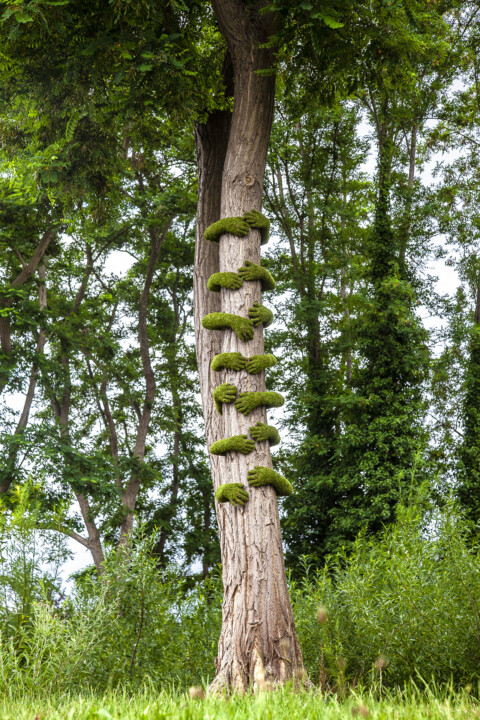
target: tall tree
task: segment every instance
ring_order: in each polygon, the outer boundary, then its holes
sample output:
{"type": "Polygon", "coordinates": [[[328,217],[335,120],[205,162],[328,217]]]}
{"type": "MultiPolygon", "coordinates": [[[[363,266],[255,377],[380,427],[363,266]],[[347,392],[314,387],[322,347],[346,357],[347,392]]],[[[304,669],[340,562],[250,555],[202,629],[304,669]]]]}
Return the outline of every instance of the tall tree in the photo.
{"type": "MultiPolygon", "coordinates": [[[[260,230],[238,225],[244,213],[261,209],[266,156],[273,115],[275,76],[272,72],[273,53],[266,45],[275,31],[276,15],[264,12],[267,2],[248,4],[240,0],[214,1],[213,6],[220,29],[226,41],[233,74],[234,104],[230,123],[225,115],[216,115],[197,131],[199,154],[199,210],[197,218],[197,246],[195,271],[197,351],[208,446],[219,440],[246,436],[256,422],[266,423],[265,390],[264,370],[254,375],[245,369],[212,371],[211,363],[215,356],[235,353],[241,358],[264,355],[263,327],[255,329],[248,315],[249,308],[261,302],[261,283],[250,270],[260,265],[260,230]],[[241,278],[236,289],[220,287],[220,301],[207,287],[209,275],[218,272],[241,278]],[[243,323],[238,333],[231,329],[218,332],[202,327],[205,317],[243,323]],[[222,225],[218,251],[204,235],[206,228],[222,218],[237,218],[222,225]],[[241,397],[233,404],[237,391],[262,404],[245,408],[245,416],[241,414],[241,397]],[[215,146],[212,131],[215,126],[220,128],[219,143],[215,146]],[[223,415],[216,411],[212,390],[221,404],[223,415]],[[220,396],[222,385],[232,392],[220,396]],[[246,269],[243,278],[238,273],[240,266],[246,269]],[[218,336],[209,341],[210,333],[218,336]]],[[[218,502],[216,508],[220,536],[224,593],[223,618],[213,689],[232,688],[243,692],[250,686],[261,687],[265,681],[284,682],[304,672],[286,583],[276,491],[270,483],[244,491],[252,472],[265,472],[271,477],[271,459],[268,440],[264,440],[246,455],[232,449],[222,456],[212,454],[212,476],[218,502]],[[226,502],[233,487],[242,507],[226,502]]]]}
{"type": "Polygon", "coordinates": [[[367,156],[367,143],[358,137],[359,110],[339,102],[328,108],[302,108],[300,117],[294,115],[289,104],[282,102],[274,127],[269,155],[266,183],[267,206],[283,241],[270,254],[269,259],[278,279],[276,307],[282,309],[283,328],[273,333],[273,346],[283,347],[282,372],[276,372],[275,380],[286,393],[289,400],[285,421],[289,434],[288,448],[281,451],[281,460],[295,479],[296,492],[285,502],[284,533],[288,546],[287,559],[294,572],[300,569],[295,561],[299,554],[306,554],[319,559],[336,550],[344,538],[331,531],[332,516],[338,501],[338,441],[343,429],[341,418],[341,395],[349,395],[354,355],[351,322],[358,300],[358,288],[364,256],[365,225],[368,221],[371,184],[361,167],[367,156]]]}

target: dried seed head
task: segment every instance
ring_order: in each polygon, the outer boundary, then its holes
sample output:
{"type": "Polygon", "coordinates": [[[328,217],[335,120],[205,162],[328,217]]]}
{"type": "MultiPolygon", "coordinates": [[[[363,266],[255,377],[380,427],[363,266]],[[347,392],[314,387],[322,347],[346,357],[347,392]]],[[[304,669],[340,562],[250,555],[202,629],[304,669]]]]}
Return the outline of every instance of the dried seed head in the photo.
{"type": "Polygon", "coordinates": [[[379,672],[383,671],[386,667],[387,666],[387,662],[386,658],[382,655],[380,656],[379,656],[375,662],[375,667],[379,672]]]}
{"type": "Polygon", "coordinates": [[[361,717],[366,718],[369,716],[369,710],[368,708],[365,704],[361,703],[360,704],[352,708],[352,715],[361,717]]]}
{"type": "Polygon", "coordinates": [[[205,698],[205,694],[203,688],[199,686],[193,686],[189,688],[189,695],[191,699],[203,699],[205,698]]]}
{"type": "Polygon", "coordinates": [[[326,610],[324,607],[320,606],[317,610],[317,615],[316,613],[317,620],[320,624],[324,624],[327,622],[328,618],[326,610]]]}

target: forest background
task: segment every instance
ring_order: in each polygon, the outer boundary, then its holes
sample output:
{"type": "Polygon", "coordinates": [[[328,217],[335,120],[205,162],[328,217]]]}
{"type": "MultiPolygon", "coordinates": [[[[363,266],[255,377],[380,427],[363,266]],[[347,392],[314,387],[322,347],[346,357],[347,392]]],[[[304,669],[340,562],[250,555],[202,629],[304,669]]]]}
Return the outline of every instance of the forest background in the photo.
{"type": "MultiPolygon", "coordinates": [[[[0,214],[1,564],[2,693],[43,685],[49,692],[81,687],[105,688],[144,682],[192,684],[211,678],[220,625],[219,541],[199,394],[192,309],[197,175],[195,136],[210,115],[231,112],[231,94],[223,61],[225,42],[208,2],[95,2],[17,0],[3,3],[1,19],[0,214]],[[65,589],[63,569],[74,541],[88,554],[88,564],[65,589]],[[136,523],[126,556],[121,551],[133,515],[136,523]]],[[[479,75],[480,11],[476,2],[416,1],[324,4],[278,0],[264,9],[283,19],[276,42],[276,105],[265,178],[263,211],[271,220],[271,238],[262,260],[278,281],[268,300],[276,319],[266,336],[267,351],[279,358],[266,383],[286,397],[285,409],[273,411],[284,442],[274,452],[274,467],[289,478],[296,490],[282,505],[282,531],[296,624],[310,677],[324,689],[340,693],[353,684],[399,686],[412,679],[477,686],[480,654],[480,577],[477,540],[480,505],[480,352],[479,75]],[[444,267],[459,283],[451,293],[445,285],[444,267]]]]}

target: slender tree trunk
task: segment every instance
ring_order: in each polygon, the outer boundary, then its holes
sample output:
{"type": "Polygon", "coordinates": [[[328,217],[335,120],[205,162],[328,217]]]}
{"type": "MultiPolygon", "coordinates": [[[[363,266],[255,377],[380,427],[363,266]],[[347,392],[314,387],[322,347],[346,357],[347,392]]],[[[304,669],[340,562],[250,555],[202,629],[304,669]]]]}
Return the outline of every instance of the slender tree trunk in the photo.
{"type": "MultiPolygon", "coordinates": [[[[243,693],[250,687],[262,690],[266,682],[281,683],[304,673],[302,657],[296,636],[285,572],[276,494],[272,487],[248,488],[247,471],[257,465],[271,467],[269,443],[261,443],[255,452],[247,456],[229,452],[225,457],[211,456],[212,476],[215,490],[224,482],[241,482],[249,493],[249,500],[243,508],[217,503],[216,509],[220,535],[224,595],[222,628],[216,663],[217,675],[211,687],[212,692],[229,688],[243,693]]],[[[267,50],[259,50],[259,44],[267,39],[268,27],[256,5],[249,8],[240,0],[213,0],[213,6],[233,60],[235,87],[234,108],[223,168],[221,187],[221,203],[212,199],[209,207],[219,213],[208,217],[209,224],[223,217],[242,215],[245,210],[261,208],[266,155],[273,115],[275,77],[259,75],[256,71],[270,67],[271,58],[267,50]]],[[[216,309],[246,317],[254,301],[261,301],[260,282],[247,282],[237,291],[221,290],[220,303],[206,289],[207,276],[215,270],[236,272],[247,260],[260,263],[260,233],[253,229],[244,240],[227,234],[220,237],[218,266],[215,259],[216,248],[208,248],[202,239],[206,210],[207,192],[219,189],[209,180],[209,190],[203,187],[206,158],[200,153],[200,186],[196,281],[195,319],[199,341],[197,346],[207,442],[249,432],[249,427],[259,421],[266,421],[266,411],[261,407],[245,418],[232,405],[223,405],[223,417],[216,412],[211,397],[212,389],[225,381],[235,385],[239,391],[265,391],[265,374],[249,375],[245,372],[224,371],[213,377],[209,367],[213,355],[219,352],[240,352],[245,356],[264,353],[263,330],[257,327],[253,341],[242,342],[229,330],[207,335],[199,330],[203,315],[216,309]]],[[[211,168],[218,172],[221,159],[218,152],[217,165],[210,154],[211,168]]]]}
{"type": "MultiPolygon", "coordinates": [[[[48,229],[43,235],[36,249],[28,263],[23,263],[23,268],[16,278],[10,284],[10,289],[20,288],[31,278],[42,259],[50,244],[56,235],[56,230],[48,229]]],[[[11,332],[9,317],[0,315],[0,346],[3,354],[9,357],[12,353],[11,332]]],[[[1,393],[8,379],[8,371],[6,372],[0,372],[0,391],[1,393]]],[[[0,299],[0,308],[5,309],[10,307],[11,301],[7,296],[0,299]]]]}
{"type": "MultiPolygon", "coordinates": [[[[38,367],[39,357],[43,352],[44,346],[46,342],[46,334],[44,330],[40,328],[37,342],[36,353],[29,379],[29,384],[25,398],[23,409],[15,430],[12,443],[9,448],[8,455],[5,465],[0,474],[2,478],[0,482],[0,495],[5,494],[9,489],[14,480],[18,454],[22,437],[27,426],[36,389],[38,377],[38,367]]],[[[38,273],[40,281],[38,293],[40,310],[43,311],[47,308],[47,297],[45,283],[46,264],[42,263],[38,268],[38,273]]]]}
{"type": "Polygon", "coordinates": [[[152,364],[148,337],[147,322],[148,305],[154,276],[155,268],[162,246],[173,221],[172,217],[166,224],[161,235],[151,233],[152,244],[146,273],[144,286],[140,297],[139,308],[138,331],[140,354],[145,381],[145,389],[143,405],[138,425],[133,453],[134,458],[137,463],[137,467],[133,472],[125,487],[122,498],[122,509],[124,514],[120,530],[120,535],[117,548],[121,549],[127,546],[133,530],[135,506],[142,481],[141,470],[144,460],[147,435],[150,427],[151,416],[156,393],[156,382],[152,364]]]}

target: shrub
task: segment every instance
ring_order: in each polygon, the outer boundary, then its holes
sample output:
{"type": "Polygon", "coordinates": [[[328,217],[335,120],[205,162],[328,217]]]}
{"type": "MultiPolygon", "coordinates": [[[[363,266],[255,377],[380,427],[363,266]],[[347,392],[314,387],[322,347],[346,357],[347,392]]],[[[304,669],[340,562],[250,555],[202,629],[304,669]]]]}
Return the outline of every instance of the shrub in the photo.
{"type": "Polygon", "coordinates": [[[330,687],[344,682],[368,684],[380,681],[386,685],[400,685],[412,679],[418,682],[419,676],[427,681],[434,679],[438,683],[477,684],[480,677],[480,561],[478,548],[469,546],[463,533],[461,516],[450,506],[436,516],[426,531],[419,509],[399,507],[397,523],[377,541],[362,535],[357,539],[353,553],[347,557],[341,553],[318,572],[308,567],[303,582],[292,585],[292,596],[299,634],[307,666],[313,680],[330,687]]]}

